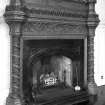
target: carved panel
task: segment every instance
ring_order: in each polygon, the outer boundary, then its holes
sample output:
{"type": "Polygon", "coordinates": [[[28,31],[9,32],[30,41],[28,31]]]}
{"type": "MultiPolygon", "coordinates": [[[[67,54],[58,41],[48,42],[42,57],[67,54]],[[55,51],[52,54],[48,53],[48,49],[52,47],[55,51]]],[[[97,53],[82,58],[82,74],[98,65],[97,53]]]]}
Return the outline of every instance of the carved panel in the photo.
{"type": "Polygon", "coordinates": [[[34,23],[26,23],[23,27],[23,33],[28,33],[41,34],[45,34],[43,33],[50,34],[85,34],[86,35],[87,34],[87,30],[85,25],[73,25],[66,23],[68,24],[64,23],[65,24],[61,23],[56,23],[52,22],[54,23],[48,22],[43,23],[45,22],[36,22],[34,23]]]}

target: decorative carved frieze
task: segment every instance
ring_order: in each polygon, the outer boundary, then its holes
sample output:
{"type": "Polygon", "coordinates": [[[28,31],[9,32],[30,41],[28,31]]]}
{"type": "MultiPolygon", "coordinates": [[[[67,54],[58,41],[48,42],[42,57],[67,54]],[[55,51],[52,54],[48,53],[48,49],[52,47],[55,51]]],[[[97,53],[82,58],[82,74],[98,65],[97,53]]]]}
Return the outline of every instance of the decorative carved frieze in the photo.
{"type": "Polygon", "coordinates": [[[79,13],[79,12],[76,14],[67,10],[66,8],[66,10],[63,8],[60,9],[60,7],[58,8],[54,8],[56,9],[52,8],[46,9],[48,8],[42,9],[44,8],[40,9],[42,8],[38,9],[31,9],[27,11],[29,15],[30,14],[38,14],[43,15],[54,16],[58,16],[61,17],[59,16],[63,17],[67,17],[65,18],[70,17],[82,18],[86,18],[88,16],[84,13],[79,13]],[[57,9],[58,9],[58,10],[57,11],[57,9]]]}
{"type": "Polygon", "coordinates": [[[87,34],[87,30],[85,25],[72,25],[67,23],[66,25],[66,23],[62,23],[48,22],[35,22],[33,23],[25,23],[23,26],[23,28],[22,32],[25,33],[32,33],[36,34],[40,33],[44,34],[42,33],[56,34],[85,34],[86,35],[87,34]]]}

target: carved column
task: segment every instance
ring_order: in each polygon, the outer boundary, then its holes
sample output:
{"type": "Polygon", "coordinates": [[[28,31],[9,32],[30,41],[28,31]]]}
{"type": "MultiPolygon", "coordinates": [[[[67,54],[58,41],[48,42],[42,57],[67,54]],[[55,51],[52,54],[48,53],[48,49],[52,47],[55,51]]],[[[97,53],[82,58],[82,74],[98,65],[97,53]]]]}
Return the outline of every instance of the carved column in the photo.
{"type": "Polygon", "coordinates": [[[87,50],[88,58],[88,62],[87,60],[88,66],[87,64],[88,70],[88,79],[89,93],[92,94],[96,94],[96,84],[94,80],[94,36],[88,36],[87,41],[87,46],[88,52],[87,50]]]}
{"type": "Polygon", "coordinates": [[[22,98],[21,95],[21,76],[20,71],[21,73],[20,60],[20,35],[11,35],[11,75],[10,80],[11,78],[10,83],[11,81],[10,86],[10,91],[9,95],[7,99],[7,103],[5,104],[10,105],[15,105],[19,104],[17,105],[22,105],[21,98],[22,98]]]}
{"type": "Polygon", "coordinates": [[[25,15],[23,9],[22,2],[23,4],[22,0],[21,1],[19,0],[11,0],[10,5],[6,7],[5,19],[10,28],[10,32],[11,44],[11,66],[10,75],[11,73],[10,78],[10,88],[9,95],[6,102],[6,105],[22,105],[22,93],[21,89],[22,91],[21,84],[22,86],[21,78],[22,72],[21,70],[20,59],[21,61],[20,56],[20,41],[22,33],[21,32],[21,28],[25,17],[24,17],[25,15]]]}
{"type": "Polygon", "coordinates": [[[97,99],[97,86],[94,79],[94,42],[95,30],[99,22],[98,16],[95,11],[95,6],[96,0],[88,0],[89,7],[88,20],[87,18],[88,33],[89,33],[87,37],[87,52],[88,56],[86,57],[88,58],[87,63],[88,77],[88,90],[90,95],[89,99],[90,97],[89,105],[94,105],[97,99]]]}
{"type": "Polygon", "coordinates": [[[88,47],[87,52],[88,56],[87,59],[88,57],[87,63],[88,63],[87,67],[88,71],[88,89],[90,94],[92,95],[96,95],[97,93],[97,86],[94,79],[94,42],[95,30],[99,22],[98,16],[95,11],[95,6],[96,0],[90,0],[88,1],[89,5],[89,11],[88,18],[87,22],[89,35],[88,34],[87,41],[87,49],[88,47]]]}

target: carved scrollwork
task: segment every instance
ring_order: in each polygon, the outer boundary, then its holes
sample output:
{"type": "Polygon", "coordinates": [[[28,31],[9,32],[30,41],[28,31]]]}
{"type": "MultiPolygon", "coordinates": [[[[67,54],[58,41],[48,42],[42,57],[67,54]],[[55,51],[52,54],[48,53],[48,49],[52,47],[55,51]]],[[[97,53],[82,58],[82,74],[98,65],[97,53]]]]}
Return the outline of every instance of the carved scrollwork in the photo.
{"type": "Polygon", "coordinates": [[[23,27],[23,33],[28,33],[26,32],[30,33],[34,33],[32,32],[39,33],[51,33],[49,34],[53,33],[60,34],[65,34],[63,33],[67,34],[65,33],[70,34],[86,34],[87,32],[87,30],[85,26],[83,25],[73,25],[66,23],[68,24],[64,23],[65,24],[61,23],[56,23],[52,22],[54,23],[48,22],[43,23],[45,22],[36,22],[34,23],[25,23],[25,25],[23,27]]]}

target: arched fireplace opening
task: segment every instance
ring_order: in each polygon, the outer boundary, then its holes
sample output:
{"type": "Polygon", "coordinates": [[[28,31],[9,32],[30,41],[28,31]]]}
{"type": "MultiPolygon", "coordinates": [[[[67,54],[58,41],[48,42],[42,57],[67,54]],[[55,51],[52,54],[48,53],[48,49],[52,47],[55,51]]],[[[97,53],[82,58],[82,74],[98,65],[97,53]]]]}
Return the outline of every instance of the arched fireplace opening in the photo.
{"type": "Polygon", "coordinates": [[[65,40],[57,40],[53,42],[53,40],[47,41],[38,40],[38,43],[35,39],[35,41],[31,41],[31,43],[30,45],[30,41],[24,41],[24,47],[23,54],[24,52],[23,75],[23,90],[24,96],[28,98],[30,101],[38,104],[43,103],[49,102],[49,101],[64,97],[71,96],[75,93],[75,86],[78,84],[81,88],[82,90],[84,87],[84,70],[83,59],[84,61],[83,52],[84,52],[83,47],[83,41],[79,39],[80,40],[66,40],[66,42],[65,44],[65,40]],[[75,41],[75,45],[74,43],[75,41]]]}

